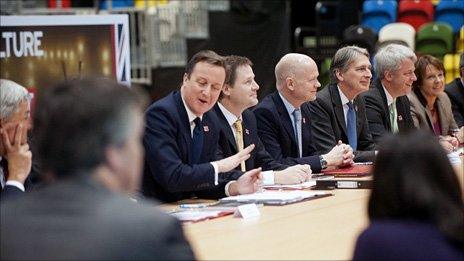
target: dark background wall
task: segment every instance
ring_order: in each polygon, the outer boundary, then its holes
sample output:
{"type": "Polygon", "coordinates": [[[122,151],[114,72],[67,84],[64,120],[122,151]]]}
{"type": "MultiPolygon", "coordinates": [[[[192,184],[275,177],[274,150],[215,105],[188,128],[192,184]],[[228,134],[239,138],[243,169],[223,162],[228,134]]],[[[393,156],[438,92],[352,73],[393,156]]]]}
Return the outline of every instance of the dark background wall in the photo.
{"type": "MultiPolygon", "coordinates": [[[[253,68],[257,82],[260,86],[259,97],[260,99],[275,89],[274,66],[283,55],[295,50],[293,33],[296,27],[301,26],[315,27],[317,22],[315,8],[317,0],[230,0],[230,12],[209,12],[209,26],[210,38],[205,40],[187,40],[188,59],[198,51],[204,49],[211,49],[222,55],[228,55],[232,54],[245,56],[251,59],[254,64],[253,68]]],[[[184,68],[157,68],[152,71],[153,85],[147,87],[153,100],[157,100],[173,90],[178,89],[181,83],[184,68]]],[[[348,9],[360,10],[363,0],[332,0],[341,3],[348,9]]],[[[340,20],[357,20],[357,18],[339,16],[340,20]]],[[[345,23],[353,23],[348,21],[345,23]]]]}

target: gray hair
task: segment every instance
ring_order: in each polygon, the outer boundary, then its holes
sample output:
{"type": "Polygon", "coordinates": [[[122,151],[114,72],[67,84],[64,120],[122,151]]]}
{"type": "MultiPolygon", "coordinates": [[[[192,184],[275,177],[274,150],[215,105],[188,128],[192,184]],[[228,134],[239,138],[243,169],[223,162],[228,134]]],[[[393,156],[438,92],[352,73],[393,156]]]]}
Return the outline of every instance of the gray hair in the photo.
{"type": "Polygon", "coordinates": [[[330,67],[330,78],[332,83],[337,83],[338,81],[336,74],[337,71],[346,72],[349,68],[350,64],[359,56],[363,55],[369,58],[369,53],[367,49],[358,47],[359,46],[347,46],[340,49],[335,53],[333,60],[330,67]]]}
{"type": "Polygon", "coordinates": [[[22,86],[12,81],[4,79],[0,79],[0,119],[5,120],[9,119],[18,109],[21,102],[30,100],[31,96],[26,89],[22,86]]]}
{"type": "Polygon", "coordinates": [[[389,44],[378,51],[374,58],[375,62],[376,74],[379,79],[383,79],[386,71],[394,71],[398,70],[400,66],[402,61],[406,59],[411,59],[414,63],[418,60],[415,54],[410,48],[403,45],[397,44],[389,44]]]}

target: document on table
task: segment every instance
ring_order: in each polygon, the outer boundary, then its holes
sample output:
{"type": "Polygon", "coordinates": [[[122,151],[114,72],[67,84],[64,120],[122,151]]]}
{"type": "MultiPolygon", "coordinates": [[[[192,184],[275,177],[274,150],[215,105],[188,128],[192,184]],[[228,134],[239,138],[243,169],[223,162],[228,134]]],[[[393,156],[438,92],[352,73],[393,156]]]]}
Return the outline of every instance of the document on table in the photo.
{"type": "Polygon", "coordinates": [[[329,196],[333,194],[326,192],[316,192],[308,191],[295,190],[291,191],[267,191],[256,193],[244,195],[233,196],[220,199],[221,202],[236,202],[257,203],[261,203],[267,205],[283,205],[298,202],[303,200],[312,199],[329,196]]]}
{"type": "Polygon", "coordinates": [[[169,213],[171,215],[175,217],[179,220],[185,222],[195,222],[208,219],[215,218],[233,213],[234,211],[211,210],[203,210],[200,209],[196,210],[181,210],[169,213]]]}
{"type": "Polygon", "coordinates": [[[325,175],[321,174],[313,174],[313,178],[305,182],[299,184],[285,185],[280,184],[268,185],[264,185],[263,187],[264,189],[277,190],[298,190],[309,189],[315,186],[316,186],[316,181],[318,180],[325,179],[323,180],[330,179],[334,179],[334,176],[325,175]]]}

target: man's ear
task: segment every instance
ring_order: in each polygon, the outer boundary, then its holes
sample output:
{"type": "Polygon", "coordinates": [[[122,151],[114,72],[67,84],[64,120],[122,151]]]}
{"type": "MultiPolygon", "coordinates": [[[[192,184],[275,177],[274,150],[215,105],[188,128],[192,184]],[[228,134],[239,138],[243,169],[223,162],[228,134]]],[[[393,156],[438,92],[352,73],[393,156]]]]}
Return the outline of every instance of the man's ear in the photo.
{"type": "Polygon", "coordinates": [[[184,73],[183,78],[183,83],[185,83],[189,78],[190,77],[186,74],[188,73],[184,73]]]}
{"type": "Polygon", "coordinates": [[[340,83],[341,82],[344,81],[344,78],[341,72],[339,71],[341,70],[336,69],[335,72],[336,77],[340,83]]]}
{"type": "Polygon", "coordinates": [[[293,78],[289,77],[286,77],[285,81],[286,85],[286,86],[290,91],[294,91],[295,89],[294,85],[294,81],[293,78]]]}
{"type": "Polygon", "coordinates": [[[388,81],[392,81],[393,79],[393,73],[390,71],[385,71],[384,74],[384,79],[386,79],[388,81]]]}
{"type": "Polygon", "coordinates": [[[121,169],[124,162],[121,157],[121,155],[116,147],[110,147],[106,149],[105,153],[106,159],[106,163],[107,167],[112,171],[110,172],[116,173],[121,169]]]}
{"type": "Polygon", "coordinates": [[[224,84],[222,90],[223,95],[226,96],[230,96],[231,90],[232,87],[228,84],[224,84]]]}

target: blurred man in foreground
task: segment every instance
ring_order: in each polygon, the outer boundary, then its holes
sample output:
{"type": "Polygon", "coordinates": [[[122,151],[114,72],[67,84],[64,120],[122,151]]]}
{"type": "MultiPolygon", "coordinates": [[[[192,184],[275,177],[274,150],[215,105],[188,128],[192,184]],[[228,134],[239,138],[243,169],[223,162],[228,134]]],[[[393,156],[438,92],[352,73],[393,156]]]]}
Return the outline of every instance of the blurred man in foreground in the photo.
{"type": "Polygon", "coordinates": [[[34,123],[36,127],[34,132],[44,172],[54,176],[57,181],[47,187],[27,194],[14,201],[1,202],[1,259],[67,260],[71,259],[90,260],[194,259],[191,249],[185,239],[179,223],[174,219],[162,213],[155,207],[142,202],[136,203],[128,196],[139,187],[143,155],[141,140],[143,129],[143,115],[141,109],[141,97],[129,89],[106,79],[95,79],[67,82],[45,90],[44,94],[38,100],[34,123]]]}

